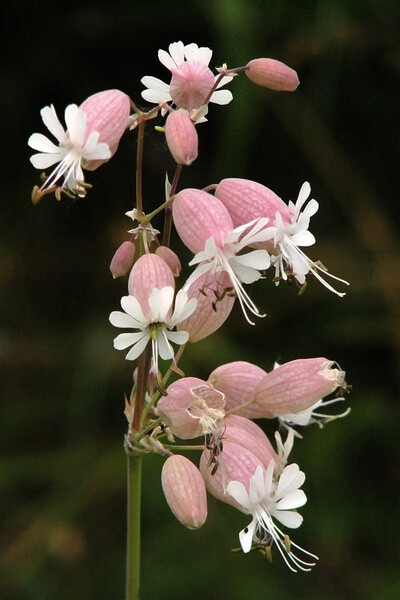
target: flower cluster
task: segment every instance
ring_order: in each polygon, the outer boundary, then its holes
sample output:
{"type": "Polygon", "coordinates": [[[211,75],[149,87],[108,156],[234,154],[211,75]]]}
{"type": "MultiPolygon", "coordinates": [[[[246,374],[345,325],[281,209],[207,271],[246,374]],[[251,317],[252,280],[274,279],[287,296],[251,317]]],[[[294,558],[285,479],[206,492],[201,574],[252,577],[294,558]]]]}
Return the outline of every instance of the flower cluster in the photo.
{"type": "Polygon", "coordinates": [[[189,529],[201,528],[207,517],[207,492],[252,518],[238,536],[243,553],[256,549],[271,559],[273,544],[291,571],[309,571],[318,558],[289,539],[276,522],[290,529],[299,528],[303,519],[297,511],[308,499],[301,488],[306,477],[297,464],[287,462],[296,437],[302,437],[297,429],[315,423],[321,426],[350,412],[334,415],[319,412],[331,403],[341,401],[348,390],[344,373],[334,361],[322,357],[304,358],[276,365],[269,371],[243,360],[217,366],[206,380],[183,374],[178,363],[187,342],[194,343],[211,335],[228,319],[236,298],[248,323],[254,325],[253,317],[264,317],[245,287],[265,278],[271,268],[275,285],[290,279],[303,291],[308,273],[337,295],[344,296],[329,281],[347,282],[329,273],[322,263],[310,259],[302,249],[315,244],[315,236],[309,231],[310,219],[319,209],[308,182],[302,185],[296,202],[285,203],[275,192],[258,182],[231,177],[202,189],[177,189],[182,168],[192,165],[199,155],[198,124],[206,121],[209,103],[225,105],[232,101],[232,92],[222,88],[243,71],[251,82],[274,91],[293,92],[300,83],[295,71],[281,62],[270,58],[256,58],[241,67],[209,69],[213,51],[193,43],[185,45],[180,41],[159,52],[159,61],[171,72],[169,84],[153,76],[144,76],[142,98],[155,106],[147,112],[140,111],[125,93],[114,89],[92,95],[79,106],[72,104],[65,109],[65,130],[52,104],[42,109],[40,116],[57,143],[36,132],[27,140],[30,147],[39,152],[30,158],[34,167],[43,170],[56,165],[39,189],[36,185],[32,197],[34,204],[49,193],[85,196],[89,186],[84,180],[83,169],[93,170],[114,156],[123,133],[139,128],[137,206],[126,213],[135,223],[111,260],[110,268],[113,278],[128,275],[127,292],[121,299],[122,311],[112,311],[109,320],[114,327],[127,330],[114,337],[114,348],[128,351],[125,359],[139,363],[125,411],[129,424],[125,447],[129,455],[154,452],[167,457],[162,468],[162,486],[167,502],[176,518],[189,529]],[[155,128],[165,134],[165,141],[176,168],[172,183],[166,178],[165,197],[151,214],[144,213],[141,176],[145,123],[157,116],[165,117],[165,124],[155,128]],[[181,260],[169,246],[172,224],[183,244],[194,254],[188,265],[194,268],[180,284],[181,260]],[[278,420],[275,448],[255,419],[278,420]],[[198,466],[179,453],[180,449],[201,451],[198,466]],[[164,210],[163,236],[150,222],[164,210]],[[182,447],[179,440],[198,440],[182,447]],[[168,385],[172,372],[179,378],[168,385]]]}

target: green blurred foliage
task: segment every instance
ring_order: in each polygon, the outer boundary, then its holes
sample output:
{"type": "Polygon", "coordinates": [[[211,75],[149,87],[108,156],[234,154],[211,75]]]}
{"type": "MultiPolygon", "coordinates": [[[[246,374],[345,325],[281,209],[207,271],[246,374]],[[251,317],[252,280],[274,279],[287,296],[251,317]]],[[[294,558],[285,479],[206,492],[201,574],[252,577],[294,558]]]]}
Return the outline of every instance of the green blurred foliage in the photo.
{"type": "MultiPolygon", "coordinates": [[[[185,373],[205,378],[218,364],[244,358],[269,370],[274,361],[321,355],[338,360],[353,387],[350,416],[323,429],[308,429],[292,454],[307,474],[305,522],[293,539],[320,556],[319,565],[309,574],[290,574],[278,556],[271,566],[259,556],[230,553],[247,518],[230,508],[210,499],[208,522],[197,532],[186,531],[175,521],[163,498],[160,483],[161,456],[151,456],[145,462],[143,508],[143,599],[221,599],[396,600],[400,597],[398,521],[399,478],[397,428],[400,336],[399,147],[400,10],[398,1],[362,0],[226,0],[158,2],[22,1],[2,0],[0,97],[3,159],[0,253],[1,311],[0,349],[3,372],[0,507],[2,518],[0,561],[0,597],[5,600],[92,600],[124,597],[125,475],[123,393],[130,390],[131,366],[111,347],[114,334],[106,318],[125,292],[125,281],[112,281],[107,268],[114,250],[123,241],[129,224],[123,214],[133,206],[135,135],[125,137],[114,160],[90,175],[94,188],[83,201],[56,203],[50,196],[33,209],[28,196],[38,174],[30,167],[26,141],[31,132],[43,130],[38,110],[52,102],[61,115],[64,107],[102,89],[121,88],[140,104],[141,78],[146,73],[165,78],[165,69],[157,62],[157,50],[178,39],[214,48],[213,65],[237,66],[257,56],[269,56],[285,61],[299,71],[301,86],[295,94],[281,95],[252,87],[244,76],[232,82],[234,101],[226,108],[214,107],[200,132],[200,158],[183,176],[181,185],[202,187],[228,176],[255,178],[286,199],[295,199],[302,182],[308,179],[321,208],[312,225],[318,244],[313,250],[334,273],[352,282],[346,298],[338,299],[312,280],[301,298],[291,286],[256,283],[251,295],[268,317],[251,329],[236,308],[230,320],[212,337],[189,348],[182,362],[185,373]]],[[[173,168],[161,135],[149,128],[146,138],[145,200],[148,211],[163,200],[164,172],[173,168]]]]}

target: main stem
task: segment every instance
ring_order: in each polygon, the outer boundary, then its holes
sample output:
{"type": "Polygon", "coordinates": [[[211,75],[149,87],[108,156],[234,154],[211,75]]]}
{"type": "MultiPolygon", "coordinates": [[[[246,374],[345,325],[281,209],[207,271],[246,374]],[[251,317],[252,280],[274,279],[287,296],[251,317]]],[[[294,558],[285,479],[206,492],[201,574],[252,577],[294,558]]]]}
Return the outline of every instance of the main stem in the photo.
{"type": "Polygon", "coordinates": [[[139,600],[140,580],[140,552],[141,538],[140,534],[141,516],[141,487],[142,455],[128,455],[127,460],[127,544],[126,567],[126,600],[139,600]]]}

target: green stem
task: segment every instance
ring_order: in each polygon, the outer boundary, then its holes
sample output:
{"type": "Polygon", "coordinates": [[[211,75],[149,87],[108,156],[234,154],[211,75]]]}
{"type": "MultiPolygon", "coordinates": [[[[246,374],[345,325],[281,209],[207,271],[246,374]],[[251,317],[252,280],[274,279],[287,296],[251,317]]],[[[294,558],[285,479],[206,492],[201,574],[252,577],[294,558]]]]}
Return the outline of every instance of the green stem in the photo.
{"type": "Polygon", "coordinates": [[[136,208],[138,212],[138,216],[141,217],[143,216],[143,207],[142,184],[143,158],[144,136],[145,125],[146,121],[140,121],[138,127],[137,151],[136,172],[136,208]]]}
{"type": "Polygon", "coordinates": [[[139,600],[140,580],[140,546],[141,538],[140,533],[141,499],[141,484],[142,456],[138,455],[127,455],[127,545],[126,568],[126,600],[139,600]]]}

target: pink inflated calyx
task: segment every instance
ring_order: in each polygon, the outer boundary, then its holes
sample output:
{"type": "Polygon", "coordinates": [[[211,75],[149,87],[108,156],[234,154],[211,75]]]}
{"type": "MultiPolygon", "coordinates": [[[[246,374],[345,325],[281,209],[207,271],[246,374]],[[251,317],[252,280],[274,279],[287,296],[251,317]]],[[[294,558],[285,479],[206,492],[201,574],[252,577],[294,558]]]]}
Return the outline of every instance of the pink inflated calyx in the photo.
{"type": "Polygon", "coordinates": [[[263,464],[266,469],[269,465],[272,459],[278,467],[279,463],[279,459],[274,449],[264,431],[254,422],[246,418],[233,414],[225,417],[224,422],[224,432],[222,442],[228,441],[239,445],[245,448],[254,454],[263,464]]]}
{"type": "Polygon", "coordinates": [[[135,245],[129,241],[124,241],[119,247],[115,253],[112,259],[109,267],[112,275],[114,279],[115,279],[124,275],[127,274],[133,263],[135,251],[135,245]]]}
{"type": "Polygon", "coordinates": [[[181,270],[181,263],[176,253],[167,246],[160,246],[155,250],[155,254],[159,256],[169,267],[173,273],[174,277],[179,277],[181,270]]]}
{"type": "Polygon", "coordinates": [[[189,287],[187,291],[189,299],[194,298],[197,300],[197,307],[190,317],[178,325],[178,330],[181,329],[189,333],[189,342],[193,343],[201,340],[210,335],[220,328],[226,320],[231,312],[235,301],[235,297],[230,279],[226,272],[220,272],[217,277],[209,273],[205,273],[195,280],[189,287]]]}
{"type": "Polygon", "coordinates": [[[233,223],[228,211],[220,201],[209,193],[193,188],[188,188],[181,191],[175,196],[172,209],[174,224],[179,236],[185,245],[195,254],[203,250],[206,242],[212,236],[217,247],[223,247],[226,235],[233,229],[233,223]]]}
{"type": "Polygon", "coordinates": [[[192,377],[185,377],[171,384],[167,389],[167,395],[160,398],[157,407],[159,415],[173,434],[182,439],[191,439],[210,434],[217,434],[225,414],[223,393],[217,391],[208,383],[198,378],[192,377]]]}
{"type": "Polygon", "coordinates": [[[252,59],[247,65],[248,68],[245,71],[246,76],[254,83],[260,86],[276,91],[281,91],[292,92],[296,90],[300,82],[296,71],[289,67],[285,64],[277,60],[268,58],[252,59]]]}
{"type": "Polygon", "coordinates": [[[189,166],[196,160],[198,153],[198,136],[194,125],[190,118],[183,112],[178,110],[169,114],[166,120],[165,129],[165,133],[167,145],[174,159],[177,164],[189,166]]]}
{"type": "Polygon", "coordinates": [[[226,411],[232,411],[236,414],[249,418],[257,417],[259,412],[258,407],[253,407],[254,392],[258,384],[267,374],[263,369],[251,363],[244,361],[235,361],[218,367],[209,375],[208,380],[215,388],[223,393],[225,397],[225,405],[226,411]]]}
{"type": "Polygon", "coordinates": [[[164,494],[167,502],[171,510],[175,516],[182,524],[190,529],[198,529],[203,525],[207,517],[207,501],[205,484],[198,468],[188,459],[180,455],[172,455],[166,460],[163,466],[161,478],[164,494]]]}
{"type": "MultiPolygon", "coordinates": [[[[155,289],[159,289],[169,286],[175,289],[175,280],[171,270],[164,260],[155,254],[145,254],[138,259],[134,265],[129,276],[128,285],[129,295],[136,297],[146,318],[152,321],[152,314],[148,303],[151,292],[155,289]]],[[[171,309],[166,317],[171,317],[171,309]]]]}
{"type": "Polygon", "coordinates": [[[300,359],[288,362],[279,366],[269,373],[260,381],[255,390],[254,397],[253,409],[259,413],[254,416],[269,418],[290,413],[299,413],[312,406],[344,384],[344,372],[334,366],[334,362],[325,358],[300,359]]]}
{"type": "Polygon", "coordinates": [[[223,444],[223,449],[218,458],[218,466],[216,469],[211,460],[211,454],[208,449],[204,450],[201,456],[200,463],[200,470],[206,485],[208,491],[215,497],[220,500],[233,506],[242,512],[246,512],[240,504],[231,496],[226,491],[226,487],[229,481],[240,481],[248,491],[250,479],[259,465],[264,469],[263,462],[249,450],[242,446],[226,440],[223,444]]]}
{"type": "MultiPolygon", "coordinates": [[[[267,227],[274,226],[277,211],[282,216],[282,220],[286,223],[291,223],[292,217],[288,207],[283,200],[267,187],[257,182],[251,180],[240,178],[226,178],[219,183],[215,191],[215,195],[224,205],[227,209],[231,217],[235,227],[245,224],[254,219],[264,217],[268,218],[268,223],[267,227]]],[[[275,251],[273,241],[265,241],[252,244],[253,247],[264,248],[271,252],[275,251]]]]}
{"type": "Polygon", "coordinates": [[[172,76],[170,86],[170,93],[172,100],[177,107],[186,109],[190,112],[194,109],[199,108],[203,105],[209,94],[214,84],[214,76],[210,69],[203,63],[195,60],[184,61],[178,68],[171,68],[172,76]]]}
{"type": "MultiPolygon", "coordinates": [[[[130,99],[126,94],[115,89],[100,92],[93,95],[86,99],[79,107],[86,115],[86,128],[87,134],[94,130],[99,133],[99,142],[103,142],[107,144],[111,152],[111,156],[116,152],[121,138],[128,126],[128,119],[130,111],[130,99]]],[[[92,160],[87,162],[82,166],[88,170],[94,170],[106,160],[92,160]]]]}

